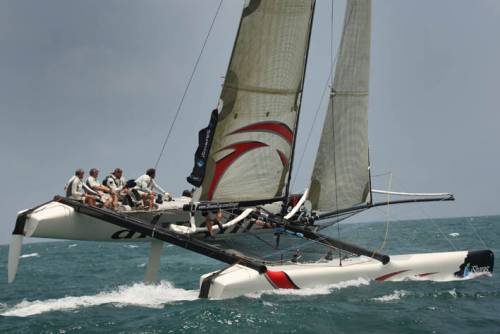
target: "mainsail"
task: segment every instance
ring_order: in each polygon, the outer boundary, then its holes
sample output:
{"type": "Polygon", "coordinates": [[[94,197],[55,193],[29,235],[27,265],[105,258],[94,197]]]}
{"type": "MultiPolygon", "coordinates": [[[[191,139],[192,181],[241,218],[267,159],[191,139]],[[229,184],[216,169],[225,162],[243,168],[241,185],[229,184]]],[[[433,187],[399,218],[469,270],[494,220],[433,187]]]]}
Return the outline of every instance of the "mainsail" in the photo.
{"type": "Polygon", "coordinates": [[[347,4],[344,26],[330,98],[320,142],[312,175],[309,198],[312,203],[313,209],[321,211],[336,211],[350,208],[370,200],[370,184],[368,152],[368,98],[371,24],[371,0],[349,0],[347,4]]]}
{"type": "Polygon", "coordinates": [[[221,96],[222,107],[208,158],[206,171],[202,186],[201,200],[224,202],[237,201],[248,201],[281,198],[285,195],[293,150],[303,84],[314,6],[314,0],[254,0],[246,2],[229,66],[225,79],[221,96]]]}

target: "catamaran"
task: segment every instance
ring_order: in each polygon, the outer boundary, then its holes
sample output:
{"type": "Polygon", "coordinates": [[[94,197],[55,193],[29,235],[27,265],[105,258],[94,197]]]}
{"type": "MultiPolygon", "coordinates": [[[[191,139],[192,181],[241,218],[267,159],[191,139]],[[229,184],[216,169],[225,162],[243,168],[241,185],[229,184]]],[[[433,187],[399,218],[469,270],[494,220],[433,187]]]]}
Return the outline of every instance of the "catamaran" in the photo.
{"type": "Polygon", "coordinates": [[[80,202],[57,196],[53,200],[18,213],[10,244],[8,262],[8,282],[15,278],[24,237],[104,241],[146,241],[152,243],[145,278],[147,282],[156,282],[162,244],[167,242],[218,260],[229,265],[218,271],[204,275],[200,278],[200,298],[228,298],[268,289],[297,289],[331,284],[361,278],[380,281],[423,279],[439,281],[460,280],[492,274],[495,255],[489,250],[389,255],[344,242],[319,232],[356,214],[377,206],[421,202],[455,200],[450,193],[402,193],[372,189],[371,182],[368,137],[368,106],[371,30],[371,0],[348,0],[336,66],[328,70],[333,72],[328,106],[309,187],[300,195],[291,195],[291,179],[299,120],[304,84],[315,6],[315,0],[252,0],[245,2],[218,106],[211,114],[209,125],[199,132],[199,146],[195,154],[195,164],[188,181],[198,188],[192,199],[175,199],[159,205],[153,210],[111,210],[88,206],[80,202]],[[225,217],[209,237],[204,216],[215,210],[222,210],[225,217]],[[401,198],[376,203],[373,196],[379,193],[401,198]]]}

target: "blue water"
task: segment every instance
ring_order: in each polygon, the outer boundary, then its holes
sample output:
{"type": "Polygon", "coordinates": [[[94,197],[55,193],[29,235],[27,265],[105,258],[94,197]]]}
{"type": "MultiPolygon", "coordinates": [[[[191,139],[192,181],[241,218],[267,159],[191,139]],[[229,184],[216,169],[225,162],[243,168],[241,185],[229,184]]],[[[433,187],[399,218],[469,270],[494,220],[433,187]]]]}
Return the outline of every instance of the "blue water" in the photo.
{"type": "MultiPolygon", "coordinates": [[[[300,333],[500,333],[500,275],[473,280],[439,283],[426,281],[420,282],[370,282],[359,280],[333,286],[293,291],[278,291],[250,295],[228,300],[211,301],[198,299],[198,281],[201,274],[221,268],[222,264],[172,246],[164,247],[161,273],[162,283],[157,286],[146,286],[141,283],[150,246],[145,243],[105,243],[68,241],[30,244],[24,245],[18,274],[14,284],[6,284],[7,246],[0,246],[0,284],[0,333],[86,333],[93,332],[124,333],[233,333],[275,332],[300,333]]],[[[500,216],[395,222],[391,223],[385,252],[391,254],[415,252],[446,251],[456,249],[484,249],[486,245],[498,255],[500,251],[500,216]]],[[[344,239],[369,247],[377,248],[383,240],[385,228],[384,223],[342,224],[340,233],[344,239]]],[[[331,234],[337,235],[336,227],[331,234]]]]}

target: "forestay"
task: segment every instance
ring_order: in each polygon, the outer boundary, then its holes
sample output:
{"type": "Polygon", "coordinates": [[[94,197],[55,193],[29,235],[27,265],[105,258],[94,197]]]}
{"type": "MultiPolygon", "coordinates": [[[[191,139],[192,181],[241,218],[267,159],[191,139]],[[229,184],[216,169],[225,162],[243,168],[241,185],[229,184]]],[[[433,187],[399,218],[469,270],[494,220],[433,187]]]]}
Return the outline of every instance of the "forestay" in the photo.
{"type": "Polygon", "coordinates": [[[246,1],[228,70],[225,79],[221,96],[223,105],[208,158],[206,172],[202,186],[201,200],[224,202],[237,201],[247,201],[280,198],[284,196],[289,173],[302,91],[306,59],[314,4],[314,0],[270,0],[262,1],[246,1]]]}
{"type": "Polygon", "coordinates": [[[370,193],[368,150],[368,117],[367,113],[368,103],[371,15],[371,0],[352,0],[347,2],[343,33],[327,112],[311,180],[310,193],[310,199],[314,209],[322,211],[333,210],[342,210],[369,201],[370,193]]]}

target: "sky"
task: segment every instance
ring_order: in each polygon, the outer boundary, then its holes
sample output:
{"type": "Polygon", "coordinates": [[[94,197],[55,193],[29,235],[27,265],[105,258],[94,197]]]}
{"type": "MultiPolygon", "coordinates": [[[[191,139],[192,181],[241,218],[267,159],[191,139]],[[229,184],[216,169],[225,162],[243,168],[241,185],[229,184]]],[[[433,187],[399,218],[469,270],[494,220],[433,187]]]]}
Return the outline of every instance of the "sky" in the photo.
{"type": "MultiPolygon", "coordinates": [[[[3,180],[4,194],[0,206],[0,244],[7,243],[18,211],[46,201],[63,192],[64,185],[76,168],[100,168],[102,176],[116,167],[124,168],[126,178],[135,178],[154,165],[220,0],[89,0],[83,1],[51,0],[0,0],[0,172],[3,180]]],[[[391,191],[452,192],[457,197],[455,202],[391,208],[391,219],[469,216],[500,214],[500,177],[500,116],[498,98],[500,83],[500,2],[496,0],[374,0],[373,5],[369,121],[370,155],[373,175],[392,173],[391,191]]],[[[189,187],[185,179],[192,167],[198,131],[208,123],[210,112],[218,102],[244,0],[224,0],[222,6],[158,169],[157,178],[160,184],[175,195],[189,187]]],[[[320,99],[329,75],[331,0],[317,0],[296,151],[298,157],[305,151],[303,164],[294,170],[294,191],[302,192],[308,185],[327,102],[320,99]],[[312,126],[311,142],[304,145],[312,126]],[[311,122],[319,107],[316,123],[311,122]]],[[[338,45],[345,5],[344,0],[334,2],[334,45],[338,45]]],[[[384,208],[361,214],[354,220],[371,221],[385,219],[384,208]]],[[[388,175],[373,178],[374,187],[388,189],[388,175]]]]}

